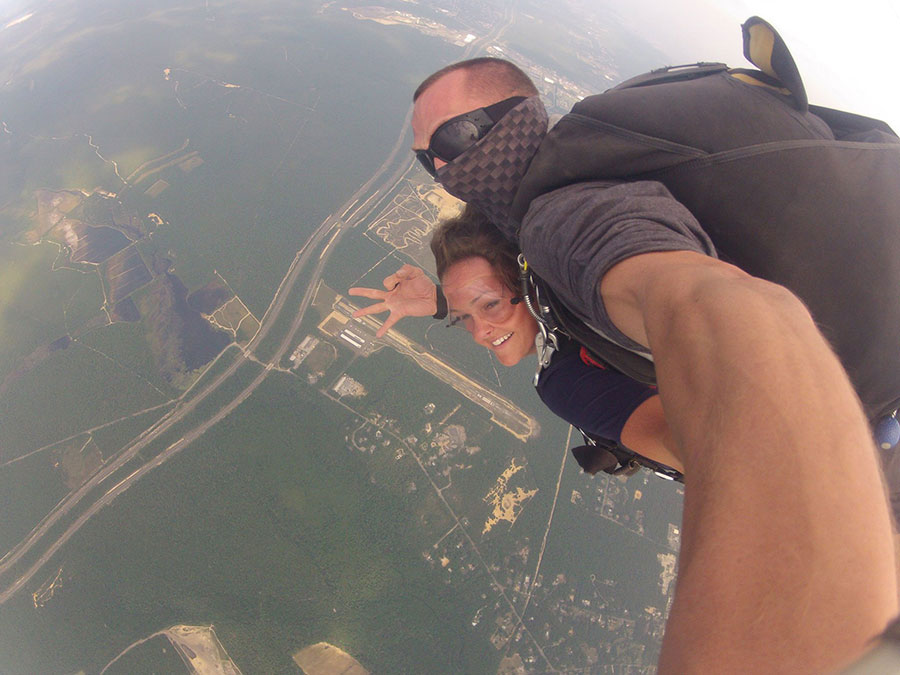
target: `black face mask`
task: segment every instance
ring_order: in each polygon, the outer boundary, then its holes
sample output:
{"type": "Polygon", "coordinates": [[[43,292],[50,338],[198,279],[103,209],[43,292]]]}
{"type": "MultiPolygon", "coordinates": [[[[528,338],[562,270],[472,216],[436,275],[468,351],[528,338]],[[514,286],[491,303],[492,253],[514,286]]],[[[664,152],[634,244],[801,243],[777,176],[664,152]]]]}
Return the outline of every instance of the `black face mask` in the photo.
{"type": "Polygon", "coordinates": [[[518,96],[506,99],[497,103],[456,116],[443,123],[433,132],[427,149],[415,151],[416,157],[431,176],[436,178],[435,158],[440,159],[447,163],[452,162],[481,139],[493,128],[495,124],[513,108],[528,97],[518,96]]]}
{"type": "Polygon", "coordinates": [[[437,170],[436,179],[450,194],[477,207],[510,238],[515,238],[515,233],[506,227],[514,197],[531,161],[547,131],[548,115],[539,97],[535,96],[524,100],[503,116],[483,138],[452,161],[437,170]]]}

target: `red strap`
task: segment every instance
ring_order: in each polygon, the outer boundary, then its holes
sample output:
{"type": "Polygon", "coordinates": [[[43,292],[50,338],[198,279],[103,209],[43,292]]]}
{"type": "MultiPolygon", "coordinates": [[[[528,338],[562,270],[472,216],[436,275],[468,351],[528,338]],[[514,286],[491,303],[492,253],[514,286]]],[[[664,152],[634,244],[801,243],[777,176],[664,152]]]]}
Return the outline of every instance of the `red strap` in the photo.
{"type": "MultiPolygon", "coordinates": [[[[587,365],[603,369],[607,369],[606,365],[592,357],[586,347],[582,346],[580,348],[580,359],[587,365]]],[[[658,389],[656,385],[649,385],[648,383],[647,387],[655,391],[658,389]]]]}
{"type": "Polygon", "coordinates": [[[580,357],[583,362],[587,365],[600,368],[602,369],[606,369],[606,365],[602,363],[593,358],[585,346],[580,346],[580,357]]]}

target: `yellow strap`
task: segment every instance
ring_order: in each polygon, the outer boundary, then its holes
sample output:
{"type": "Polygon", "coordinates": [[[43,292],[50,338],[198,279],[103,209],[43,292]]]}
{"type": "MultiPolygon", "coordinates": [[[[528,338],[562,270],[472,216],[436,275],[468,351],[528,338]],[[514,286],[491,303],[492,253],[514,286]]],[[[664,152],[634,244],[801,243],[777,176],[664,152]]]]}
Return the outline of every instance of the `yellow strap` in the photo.
{"type": "Polygon", "coordinates": [[[755,78],[751,75],[747,73],[737,72],[728,72],[732,77],[748,84],[755,86],[763,87],[788,96],[792,93],[786,88],[773,86],[755,78]]]}
{"type": "Polygon", "coordinates": [[[767,26],[763,24],[755,24],[749,28],[750,36],[750,61],[768,75],[779,79],[773,68],[771,63],[771,59],[774,48],[775,36],[772,30],[767,26]]]}

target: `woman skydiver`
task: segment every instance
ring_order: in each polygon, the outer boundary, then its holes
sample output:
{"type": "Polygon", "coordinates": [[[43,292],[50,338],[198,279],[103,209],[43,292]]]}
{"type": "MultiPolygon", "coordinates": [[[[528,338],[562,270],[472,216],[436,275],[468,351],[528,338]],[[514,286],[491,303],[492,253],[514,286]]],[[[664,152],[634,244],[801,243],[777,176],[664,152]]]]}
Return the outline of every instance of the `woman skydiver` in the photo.
{"type": "MultiPolygon", "coordinates": [[[[408,316],[438,316],[438,304],[445,301],[449,325],[465,328],[476,342],[490,350],[504,366],[513,366],[535,350],[535,339],[539,331],[538,323],[529,311],[519,289],[518,251],[481,213],[468,207],[461,216],[445,221],[434,232],[431,244],[441,285],[440,290],[420,268],[406,264],[383,281],[385,290],[360,287],[349,288],[349,294],[380,301],[354,313],[358,317],[389,311],[389,315],[377,333],[380,338],[402,318],[408,316]]],[[[660,398],[653,387],[637,382],[614,370],[591,364],[577,343],[561,336],[561,342],[549,365],[540,371],[536,387],[543,402],[558,416],[589,435],[610,440],[651,461],[682,472],[682,465],[669,449],[670,442],[660,398]]]]}

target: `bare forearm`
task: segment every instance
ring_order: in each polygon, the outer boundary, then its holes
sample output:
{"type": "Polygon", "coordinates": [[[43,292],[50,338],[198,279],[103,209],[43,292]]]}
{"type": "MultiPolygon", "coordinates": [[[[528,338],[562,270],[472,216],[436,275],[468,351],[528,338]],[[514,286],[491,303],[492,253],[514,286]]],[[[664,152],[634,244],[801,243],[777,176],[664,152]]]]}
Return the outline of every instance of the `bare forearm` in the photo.
{"type": "Polygon", "coordinates": [[[821,459],[826,448],[808,441],[816,435],[833,447],[828,460],[833,467],[844,456],[851,460],[846,470],[859,463],[861,454],[871,458],[872,468],[876,467],[866,421],[846,375],[801,303],[783,288],[750,277],[709,280],[681,293],[661,286],[658,293],[648,295],[645,314],[648,340],[656,362],[662,397],[675,442],[681,448],[687,466],[707,463],[709,448],[714,447],[717,454],[733,453],[743,458],[745,449],[723,441],[751,439],[786,446],[790,461],[821,459]],[[803,422],[816,421],[807,429],[803,422]],[[771,438],[759,437],[768,431],[771,438]]]}
{"type": "Polygon", "coordinates": [[[867,422],[842,368],[799,301],[783,289],[714,264],[696,274],[645,276],[636,298],[645,338],[653,351],[666,418],[685,468],[686,488],[679,581],[660,665],[665,672],[728,672],[753,668],[767,672],[823,672],[855,656],[896,610],[890,524],[867,422]]]}
{"type": "Polygon", "coordinates": [[[735,665],[782,669],[787,672],[820,672],[854,656],[896,611],[890,526],[878,468],[866,421],[844,372],[803,307],[784,290],[754,279],[713,281],[664,310],[662,296],[648,304],[648,338],[657,360],[661,391],[670,426],[683,457],[688,482],[684,517],[686,523],[679,595],[708,595],[715,606],[678,603],[662,665],[680,673],[694,658],[701,667],[726,670],[735,665]],[[696,632],[698,620],[709,628],[701,631],[707,654],[675,649],[687,637],[680,627],[696,632]]]}

